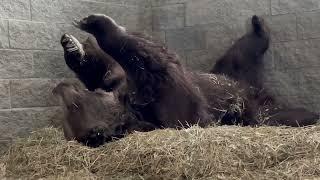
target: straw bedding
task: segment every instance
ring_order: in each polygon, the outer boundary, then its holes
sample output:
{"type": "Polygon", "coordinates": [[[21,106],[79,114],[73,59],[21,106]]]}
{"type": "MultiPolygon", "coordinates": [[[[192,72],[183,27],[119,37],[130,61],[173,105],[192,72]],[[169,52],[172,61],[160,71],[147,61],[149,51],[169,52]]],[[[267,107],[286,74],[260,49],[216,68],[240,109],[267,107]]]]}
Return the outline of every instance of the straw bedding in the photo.
{"type": "Polygon", "coordinates": [[[272,179],[311,178],[320,177],[320,126],[314,126],[302,128],[268,127],[253,128],[232,126],[212,127],[203,129],[195,126],[188,129],[179,130],[167,129],[143,133],[137,132],[129,135],[125,138],[105,145],[99,148],[93,149],[83,146],[75,142],[66,142],[60,129],[48,128],[33,133],[30,137],[17,140],[8,152],[2,159],[0,177],[18,178],[71,179],[213,179],[272,179]]]}

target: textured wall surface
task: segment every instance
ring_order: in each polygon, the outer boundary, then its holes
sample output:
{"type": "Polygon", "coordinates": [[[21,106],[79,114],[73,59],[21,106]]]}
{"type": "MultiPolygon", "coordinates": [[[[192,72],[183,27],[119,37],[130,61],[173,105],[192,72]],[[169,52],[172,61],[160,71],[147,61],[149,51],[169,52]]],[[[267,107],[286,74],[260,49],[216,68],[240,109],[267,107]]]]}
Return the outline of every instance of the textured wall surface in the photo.
{"type": "Polygon", "coordinates": [[[234,41],[246,32],[249,27],[249,18],[255,14],[263,16],[271,29],[272,43],[270,50],[266,55],[264,59],[266,65],[265,70],[265,81],[271,92],[284,102],[297,106],[302,106],[314,111],[319,112],[320,104],[320,76],[317,71],[320,70],[320,0],[152,0],[153,18],[153,29],[165,42],[169,48],[177,51],[184,60],[185,64],[193,69],[204,71],[208,71],[216,61],[234,41]]]}
{"type": "Polygon", "coordinates": [[[74,78],[73,74],[69,71],[64,63],[62,49],[59,44],[60,36],[66,32],[74,34],[80,39],[84,39],[86,35],[80,32],[69,24],[75,18],[79,18],[91,13],[103,13],[108,14],[130,30],[135,30],[151,32],[157,38],[166,43],[169,48],[178,52],[186,65],[195,70],[208,71],[215,62],[234,41],[246,32],[249,23],[248,19],[254,14],[264,16],[272,31],[272,47],[265,57],[266,67],[266,82],[274,94],[286,102],[318,111],[320,96],[319,90],[320,84],[320,76],[316,73],[320,68],[320,0],[314,0],[157,0],[1,0],[0,5],[0,132],[0,144],[7,142],[13,137],[23,135],[33,129],[47,125],[51,122],[61,118],[61,111],[51,93],[52,88],[63,78],[74,78]]]}
{"type": "Polygon", "coordinates": [[[0,146],[2,147],[13,138],[11,137],[22,136],[34,129],[48,125],[53,121],[61,120],[61,110],[58,106],[58,102],[51,94],[52,88],[64,78],[73,78],[74,76],[67,68],[64,62],[62,49],[60,45],[60,38],[62,34],[67,32],[73,34],[80,39],[84,39],[87,36],[76,29],[70,23],[73,19],[83,17],[91,13],[103,13],[108,14],[131,30],[138,30],[151,31],[151,9],[146,7],[147,4],[145,0],[99,0],[92,1],[86,0],[2,0],[0,3],[0,133],[0,146]]]}

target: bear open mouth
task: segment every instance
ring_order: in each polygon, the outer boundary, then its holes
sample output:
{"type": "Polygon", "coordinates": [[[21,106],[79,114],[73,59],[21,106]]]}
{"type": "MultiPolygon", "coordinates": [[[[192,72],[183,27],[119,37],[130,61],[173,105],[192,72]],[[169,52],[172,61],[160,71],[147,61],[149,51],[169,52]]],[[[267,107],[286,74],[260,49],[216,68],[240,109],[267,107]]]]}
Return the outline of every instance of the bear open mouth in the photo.
{"type": "Polygon", "coordinates": [[[61,43],[64,49],[68,52],[73,52],[78,51],[80,47],[79,48],[80,43],[78,42],[77,41],[72,35],[65,34],[62,38],[61,41],[61,43]]]}
{"type": "Polygon", "coordinates": [[[64,49],[66,54],[70,56],[75,57],[78,61],[80,65],[81,65],[87,62],[86,58],[85,57],[85,52],[83,48],[83,45],[73,36],[68,34],[64,34],[61,39],[61,45],[62,45],[64,49]]]}

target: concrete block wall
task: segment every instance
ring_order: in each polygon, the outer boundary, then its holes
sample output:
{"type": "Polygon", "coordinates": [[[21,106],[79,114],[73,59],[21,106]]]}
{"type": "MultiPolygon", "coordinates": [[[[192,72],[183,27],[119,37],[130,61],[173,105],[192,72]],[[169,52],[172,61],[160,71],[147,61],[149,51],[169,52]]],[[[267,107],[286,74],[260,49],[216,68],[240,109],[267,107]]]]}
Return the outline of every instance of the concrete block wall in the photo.
{"type": "Polygon", "coordinates": [[[271,30],[272,42],[271,48],[264,58],[265,64],[265,82],[271,92],[283,102],[289,105],[306,107],[311,110],[319,112],[320,104],[320,76],[317,71],[320,70],[320,0],[279,0],[151,0],[153,12],[153,31],[163,39],[169,48],[176,51],[184,59],[184,63],[189,67],[196,70],[204,71],[208,71],[216,61],[234,41],[243,35],[249,27],[250,23],[249,18],[255,14],[260,15],[264,17],[271,30]]]}
{"type": "Polygon", "coordinates": [[[88,36],[80,32],[70,24],[74,18],[80,18],[92,13],[103,13],[108,14],[130,30],[151,31],[151,10],[147,5],[146,0],[34,0],[4,0],[0,2],[0,133],[0,145],[5,144],[14,137],[18,136],[22,136],[39,127],[47,126],[52,122],[57,121],[61,119],[61,110],[58,106],[57,100],[52,96],[51,92],[52,88],[64,78],[74,78],[74,76],[67,68],[64,61],[62,49],[60,45],[60,38],[63,33],[71,33],[83,40],[88,36]]]}
{"type": "Polygon", "coordinates": [[[266,83],[274,94],[287,103],[305,107],[318,112],[320,96],[318,89],[320,85],[320,77],[317,72],[320,66],[319,60],[320,54],[320,0],[288,0],[284,1],[274,0],[2,0],[0,4],[0,132],[0,144],[10,141],[12,137],[21,136],[35,128],[46,126],[51,122],[61,119],[61,111],[56,100],[51,95],[52,88],[64,78],[74,78],[73,74],[69,71],[64,63],[62,49],[59,43],[60,37],[64,32],[72,33],[82,40],[87,36],[70,25],[72,19],[82,17],[92,13],[101,13],[108,14],[130,30],[146,31],[150,33],[180,55],[184,64],[192,69],[202,71],[208,71],[216,61],[233,42],[247,31],[249,24],[248,19],[254,14],[264,16],[272,31],[272,45],[264,60],[266,64],[265,70],[266,76],[266,83]]]}

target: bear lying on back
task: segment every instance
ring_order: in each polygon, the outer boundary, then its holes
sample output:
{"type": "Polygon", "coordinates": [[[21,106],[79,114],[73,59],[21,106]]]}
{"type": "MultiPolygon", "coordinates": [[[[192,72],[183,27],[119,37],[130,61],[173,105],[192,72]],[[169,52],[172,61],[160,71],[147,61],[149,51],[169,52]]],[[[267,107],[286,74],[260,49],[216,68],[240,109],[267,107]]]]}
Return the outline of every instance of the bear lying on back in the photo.
{"type": "Polygon", "coordinates": [[[188,124],[194,124],[198,123],[203,126],[208,124],[212,120],[207,111],[207,104],[201,92],[193,84],[190,78],[178,60],[175,54],[170,53],[162,47],[145,38],[135,35],[126,33],[125,28],[118,26],[112,18],[102,15],[90,16],[82,21],[80,25],[82,29],[87,31],[95,36],[101,49],[111,56],[119,63],[126,73],[128,81],[128,86],[127,90],[128,98],[128,109],[132,109],[137,114],[145,121],[149,121],[159,127],[176,127],[180,125],[185,126],[188,124]]]}
{"type": "MultiPolygon", "coordinates": [[[[93,33],[102,49],[119,63],[126,73],[128,82],[126,94],[127,99],[126,104],[129,109],[138,116],[140,120],[149,122],[159,127],[173,127],[186,126],[192,124],[198,124],[201,126],[206,126],[217,122],[227,109],[234,104],[239,104],[240,101],[246,102],[247,92],[237,83],[222,76],[192,73],[188,72],[180,63],[178,57],[175,53],[170,53],[167,49],[140,34],[127,33],[124,28],[118,25],[109,17],[102,15],[90,16],[86,19],[82,21],[88,25],[97,25],[100,27],[88,28],[82,22],[81,26],[89,32],[93,33]],[[230,91],[234,96],[230,98],[230,91]]],[[[251,109],[245,106],[249,103],[242,103],[241,110],[238,114],[230,114],[229,118],[233,123],[247,125],[258,123],[250,120],[255,118],[255,114],[251,113],[251,109]]]]}
{"type": "MultiPolygon", "coordinates": [[[[139,120],[136,116],[122,106],[113,93],[107,92],[100,90],[93,92],[84,89],[83,87],[76,83],[68,83],[64,82],[57,85],[53,92],[60,100],[61,104],[64,108],[65,119],[62,123],[65,137],[68,141],[74,139],[90,147],[97,147],[112,140],[124,137],[127,133],[131,133],[134,131],[148,131],[160,128],[149,122],[139,120]]],[[[306,123],[312,124],[312,117],[310,117],[310,113],[300,109],[296,109],[293,111],[283,111],[278,114],[274,114],[272,118],[265,121],[261,121],[261,124],[274,125],[279,125],[283,124],[295,126],[297,122],[291,121],[286,118],[288,115],[298,117],[304,116],[305,119],[301,119],[303,123],[308,124],[306,123]]],[[[242,101],[240,101],[233,107],[237,108],[241,108],[242,101]]],[[[224,84],[224,86],[216,86],[218,90],[228,86],[228,84],[224,84]]],[[[221,83],[213,79],[214,80],[208,83],[216,84],[221,83]]],[[[267,118],[268,114],[261,114],[261,118],[267,118]]],[[[227,99],[218,98],[223,102],[227,101],[227,99]]]]}
{"type": "MultiPolygon", "coordinates": [[[[191,81],[196,84],[194,86],[199,86],[204,93],[204,97],[209,100],[208,104],[210,108],[209,109],[212,119],[207,123],[218,122],[224,114],[226,109],[234,104],[238,104],[245,99],[245,91],[234,81],[223,76],[218,76],[210,74],[193,74],[188,72],[189,76],[191,77],[191,81]],[[230,93],[234,95],[234,97],[230,97],[230,93]]],[[[71,41],[72,47],[77,46],[72,53],[80,54],[84,53],[86,54],[90,54],[91,58],[89,62],[87,62],[86,66],[82,65],[78,71],[83,72],[99,72],[99,70],[95,70],[94,67],[99,68],[97,67],[101,66],[100,61],[108,62],[108,56],[105,56],[106,60],[98,57],[100,56],[95,57],[93,53],[86,52],[87,48],[94,52],[95,47],[87,43],[86,45],[79,44],[72,42],[74,41],[79,42],[73,36],[69,35],[67,37],[73,37],[63,40],[67,42],[71,41]],[[87,71],[86,68],[90,68],[87,71]],[[86,46],[86,48],[82,48],[86,46]]],[[[122,92],[123,90],[126,91],[126,87],[124,84],[121,88],[113,91],[119,99],[123,105],[127,103],[125,99],[133,98],[130,95],[122,92]]],[[[70,46],[61,45],[65,48],[65,62],[72,62],[76,64],[80,64],[83,59],[81,56],[71,56],[67,54],[71,52],[66,49],[70,46]]],[[[233,119],[232,122],[241,122],[245,119],[251,119],[249,118],[245,118],[245,113],[241,114],[234,117],[227,116],[233,119]]],[[[136,105],[131,105],[134,109],[130,107],[132,112],[134,112],[140,107],[136,105]]],[[[172,126],[176,127],[181,126],[181,122],[176,122],[172,126]]],[[[103,78],[95,75],[91,77],[96,77],[98,80],[103,78]]],[[[157,128],[167,127],[164,125],[160,126],[157,128]]],[[[246,121],[243,125],[249,125],[246,121]]],[[[108,63],[105,63],[105,66],[108,66],[108,63]]],[[[61,38],[64,39],[65,35],[61,38]]],[[[84,82],[85,86],[87,84],[84,82]]]]}
{"type": "MultiPolygon", "coordinates": [[[[101,49],[114,58],[121,66],[127,74],[128,84],[127,90],[128,104],[127,108],[134,111],[141,116],[141,120],[150,122],[159,127],[176,127],[180,125],[194,124],[197,123],[202,126],[206,126],[215,120],[216,111],[228,109],[238,96],[232,96],[230,104],[226,99],[228,91],[221,96],[226,100],[220,103],[215,93],[219,94],[219,88],[209,83],[211,77],[207,75],[201,77],[199,74],[187,72],[180,63],[178,58],[175,54],[171,53],[165,48],[140,35],[126,32],[125,28],[118,25],[114,20],[107,16],[103,15],[91,15],[77,23],[77,26],[95,36],[101,49]]],[[[236,94],[244,90],[239,96],[243,99],[244,105],[242,116],[247,121],[246,125],[259,124],[257,117],[260,109],[255,101],[242,85],[237,83],[232,83],[231,87],[238,90],[236,94]]],[[[318,116],[305,110],[301,110],[309,116],[305,116],[291,119],[295,123],[279,122],[280,123],[302,125],[307,125],[316,122],[318,116]],[[307,119],[313,118],[309,121],[304,120],[307,119]]],[[[257,34],[262,33],[257,25],[253,17],[253,25],[257,34]]],[[[276,111],[276,107],[270,107],[272,113],[282,113],[276,111]]],[[[212,75],[216,79],[221,80],[220,76],[212,75]]],[[[222,91],[227,91],[227,89],[220,89],[222,91]]],[[[270,118],[269,122],[275,121],[270,118]]],[[[263,47],[261,51],[266,51],[263,47]]]]}
{"type": "MultiPolygon", "coordinates": [[[[105,98],[113,93],[91,92],[64,84],[57,87],[56,92],[60,96],[65,107],[72,107],[70,108],[65,108],[67,116],[65,130],[66,137],[76,138],[79,141],[94,147],[100,145],[114,137],[122,137],[124,133],[134,131],[132,130],[146,131],[158,128],[184,126],[183,122],[189,125],[196,123],[187,120],[181,121],[157,121],[146,119],[145,113],[150,113],[148,109],[145,109],[145,104],[140,103],[136,103],[136,93],[132,93],[132,89],[135,89],[135,82],[129,81],[129,88],[124,88],[124,101],[120,101],[125,107],[120,106],[120,102],[116,101],[112,98],[105,98]],[[117,116],[117,111],[125,115],[128,114],[129,119],[117,116]],[[76,101],[76,106],[72,103],[76,101]]],[[[176,85],[175,88],[190,89],[183,87],[188,86],[197,91],[205,104],[204,109],[211,118],[206,122],[202,121],[200,125],[205,126],[215,123],[220,119],[222,120],[221,124],[262,125],[260,124],[273,125],[288,125],[292,126],[307,125],[315,123],[318,116],[303,109],[292,109],[279,111],[278,107],[273,105],[261,106],[256,101],[246,87],[235,81],[222,75],[206,74],[200,74],[185,71],[178,61],[178,57],[164,50],[155,53],[169,53],[169,57],[176,59],[174,66],[168,66],[171,68],[176,68],[179,73],[178,78],[182,77],[190,83],[184,84],[175,84],[167,83],[170,85],[176,85]]],[[[91,73],[97,72],[92,67],[101,68],[96,63],[102,61],[104,66],[108,67],[108,61],[110,56],[105,56],[101,59],[93,53],[89,63],[94,63],[89,66],[79,66],[79,72],[89,72],[85,69],[89,67],[91,73]]],[[[74,61],[80,64],[83,59],[81,56],[74,57],[66,56],[66,62],[74,61]]],[[[143,40],[145,42],[151,42],[148,45],[159,48],[160,46],[153,44],[149,38],[145,38],[135,33],[135,38],[143,40]]],[[[137,72],[146,68],[153,68],[153,66],[145,66],[141,62],[136,64],[137,72]]],[[[77,48],[78,54],[86,53],[82,45],[78,44],[77,48]]],[[[99,77],[94,74],[90,77],[95,77],[100,80],[104,77],[103,73],[99,73],[103,75],[99,77]]],[[[173,111],[173,116],[176,108],[169,104],[173,111]]],[[[174,96],[172,96],[173,101],[178,99],[174,96]]],[[[96,47],[92,46],[86,48],[93,49],[96,47]]],[[[153,55],[146,53],[146,57],[153,55]]],[[[158,86],[147,86],[153,88],[158,86]]],[[[101,82],[98,86],[103,85],[101,82]]],[[[115,95],[117,96],[117,88],[115,95]]],[[[177,103],[185,103],[181,101],[177,103]]],[[[166,81],[161,82],[166,84],[166,81]]]]}

